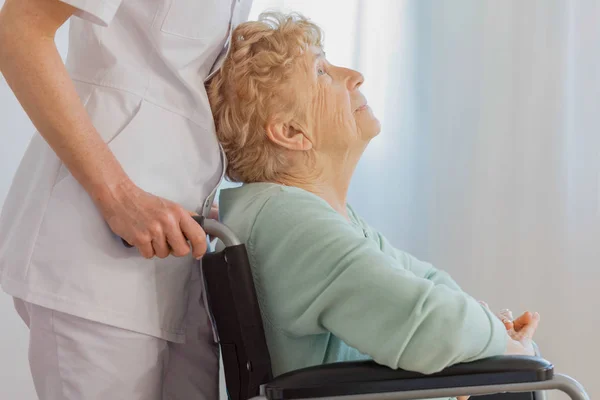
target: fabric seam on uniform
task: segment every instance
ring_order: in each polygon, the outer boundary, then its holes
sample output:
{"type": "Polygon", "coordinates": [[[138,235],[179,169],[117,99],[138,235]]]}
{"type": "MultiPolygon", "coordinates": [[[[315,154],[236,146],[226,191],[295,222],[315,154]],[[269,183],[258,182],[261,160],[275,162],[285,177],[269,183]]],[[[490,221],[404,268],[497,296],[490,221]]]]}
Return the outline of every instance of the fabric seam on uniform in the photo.
{"type": "MultiPolygon", "coordinates": [[[[145,100],[148,92],[151,80],[151,75],[149,72],[149,65],[146,70],[147,72],[147,78],[144,92],[142,96],[145,100]]],[[[154,28],[156,23],[159,12],[159,6],[157,5],[154,16],[152,20],[151,27],[153,27],[154,28]]],[[[152,53],[150,56],[151,60],[156,58],[156,57],[158,53],[153,40],[152,42],[152,53]]],[[[172,5],[168,7],[170,8],[172,5]]]]}
{"type": "Polygon", "coordinates": [[[50,312],[51,326],[55,344],[56,352],[57,371],[60,382],[62,395],[66,398],[65,387],[65,381],[61,371],[61,365],[59,354],[58,336],[55,327],[55,311],[50,309],[44,310],[50,312]]]}
{"type": "Polygon", "coordinates": [[[91,85],[104,88],[109,88],[117,90],[138,96],[143,98],[143,95],[130,89],[110,84],[111,83],[98,82],[89,80],[79,77],[73,76],[70,77],[73,81],[91,85]]]}
{"type": "Polygon", "coordinates": [[[141,97],[141,100],[151,104],[164,110],[176,114],[203,129],[207,128],[205,125],[201,124],[197,121],[195,121],[190,117],[184,114],[181,110],[171,109],[164,106],[165,105],[158,104],[154,101],[146,97],[145,98],[145,94],[138,93],[118,86],[102,83],[95,82],[79,78],[72,77],[71,80],[78,82],[104,88],[109,88],[122,91],[131,94],[141,97]]]}
{"type": "MultiPolygon", "coordinates": [[[[105,21],[106,13],[104,12],[100,13],[100,16],[94,13],[89,10],[80,8],[84,6],[80,4],[75,5],[68,1],[65,1],[65,3],[76,8],[80,12],[84,13],[94,18],[95,21],[101,22],[103,27],[108,26],[109,22],[105,21]]],[[[106,0],[100,0],[101,4],[106,8],[104,9],[108,9],[112,16],[111,20],[114,16],[120,5],[115,4],[106,0]]]]}

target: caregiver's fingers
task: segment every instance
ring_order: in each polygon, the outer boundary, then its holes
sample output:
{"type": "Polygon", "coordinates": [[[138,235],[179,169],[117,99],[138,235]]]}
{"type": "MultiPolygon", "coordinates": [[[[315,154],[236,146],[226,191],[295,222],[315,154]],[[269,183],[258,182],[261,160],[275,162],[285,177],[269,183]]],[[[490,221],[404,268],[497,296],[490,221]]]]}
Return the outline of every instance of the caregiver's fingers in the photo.
{"type": "Polygon", "coordinates": [[[152,241],[152,246],[154,250],[155,255],[159,258],[165,258],[169,256],[171,252],[169,246],[166,241],[166,238],[162,237],[163,238],[158,238],[152,241]]]}
{"type": "Polygon", "coordinates": [[[155,253],[154,254],[154,249],[151,242],[147,242],[136,245],[136,247],[141,256],[148,259],[153,257],[155,253]]]}
{"type": "Polygon", "coordinates": [[[150,258],[156,256],[164,258],[169,256],[172,249],[176,249],[176,254],[184,253],[183,247],[187,245],[185,237],[180,224],[182,220],[189,220],[193,223],[187,225],[194,236],[194,229],[202,232],[201,228],[197,225],[184,208],[173,202],[146,192],[130,181],[126,181],[114,189],[113,193],[99,202],[101,212],[113,232],[131,245],[136,247],[143,257],[150,258]]]}
{"type": "Polygon", "coordinates": [[[155,255],[160,258],[166,258],[170,253],[170,249],[167,243],[165,233],[165,226],[157,221],[153,221],[155,222],[148,224],[148,229],[152,238],[152,246],[154,250],[155,255]]]}
{"type": "Polygon", "coordinates": [[[193,219],[191,215],[187,215],[181,219],[180,224],[181,230],[185,236],[191,244],[193,257],[199,259],[206,253],[207,247],[206,234],[200,225],[193,219]]]}
{"type": "Polygon", "coordinates": [[[167,233],[167,240],[170,247],[170,253],[177,257],[182,257],[190,253],[190,247],[186,239],[180,229],[174,229],[167,233]]]}

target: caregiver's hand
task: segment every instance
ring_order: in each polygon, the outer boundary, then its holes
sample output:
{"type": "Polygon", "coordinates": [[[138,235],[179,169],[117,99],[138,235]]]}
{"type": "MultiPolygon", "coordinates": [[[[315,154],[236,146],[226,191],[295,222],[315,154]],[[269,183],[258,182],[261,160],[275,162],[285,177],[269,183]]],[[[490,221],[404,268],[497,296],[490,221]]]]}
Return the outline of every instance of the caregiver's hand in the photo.
{"type": "Polygon", "coordinates": [[[138,249],[141,255],[147,258],[157,257],[164,258],[172,254],[176,256],[184,256],[190,253],[190,247],[187,242],[189,240],[194,258],[200,258],[207,251],[206,234],[200,226],[192,217],[193,213],[187,211],[177,204],[144,191],[128,180],[125,181],[111,190],[110,196],[98,197],[97,204],[103,215],[113,232],[138,249]]]}

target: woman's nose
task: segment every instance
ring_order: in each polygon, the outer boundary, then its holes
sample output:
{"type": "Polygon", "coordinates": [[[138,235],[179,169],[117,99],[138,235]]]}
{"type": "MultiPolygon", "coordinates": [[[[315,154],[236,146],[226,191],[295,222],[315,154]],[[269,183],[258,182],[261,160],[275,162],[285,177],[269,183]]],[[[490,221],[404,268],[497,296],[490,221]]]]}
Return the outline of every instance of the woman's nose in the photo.
{"type": "Polygon", "coordinates": [[[350,90],[354,90],[360,87],[364,81],[364,77],[360,72],[352,70],[349,70],[348,89],[350,90]]]}

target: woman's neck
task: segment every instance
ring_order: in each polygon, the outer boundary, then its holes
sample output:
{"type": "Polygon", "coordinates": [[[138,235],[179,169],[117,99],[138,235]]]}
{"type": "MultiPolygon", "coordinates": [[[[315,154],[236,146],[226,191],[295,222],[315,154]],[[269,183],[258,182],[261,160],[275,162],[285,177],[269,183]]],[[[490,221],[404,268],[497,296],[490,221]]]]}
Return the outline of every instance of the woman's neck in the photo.
{"type": "Polygon", "coordinates": [[[314,194],[322,198],[337,212],[349,220],[347,209],[347,197],[349,181],[347,185],[343,182],[313,182],[297,186],[314,194]]]}
{"type": "Polygon", "coordinates": [[[358,161],[346,159],[334,161],[332,160],[326,161],[320,160],[313,168],[303,167],[301,171],[296,171],[280,181],[285,185],[297,187],[310,192],[322,198],[336,211],[348,219],[347,204],[347,196],[352,175],[358,161]]]}

